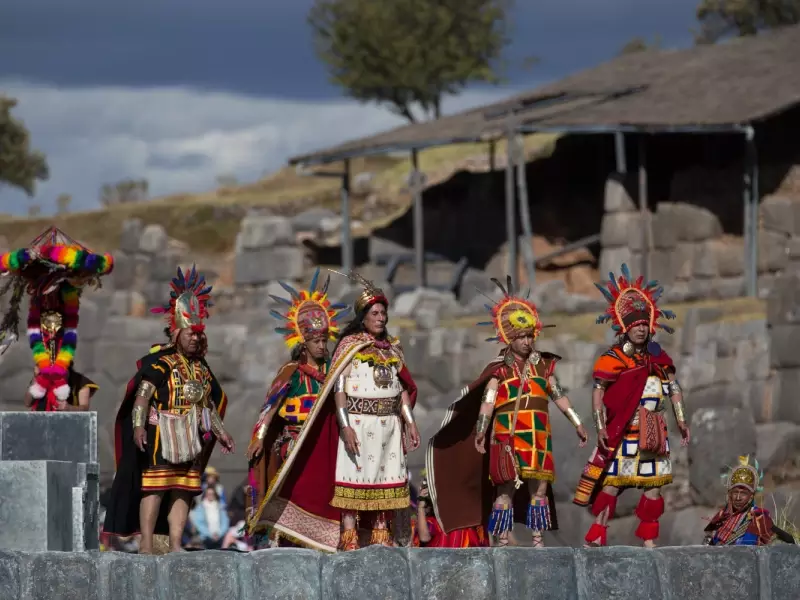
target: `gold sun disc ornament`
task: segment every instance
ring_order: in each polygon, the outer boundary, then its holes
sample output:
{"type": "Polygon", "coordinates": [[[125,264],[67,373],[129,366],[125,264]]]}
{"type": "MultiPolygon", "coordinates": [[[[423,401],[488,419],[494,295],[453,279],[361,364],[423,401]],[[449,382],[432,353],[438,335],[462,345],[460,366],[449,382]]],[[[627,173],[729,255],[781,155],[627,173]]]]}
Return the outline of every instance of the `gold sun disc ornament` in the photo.
{"type": "Polygon", "coordinates": [[[191,404],[198,404],[203,400],[205,393],[204,387],[200,381],[193,379],[186,382],[183,386],[183,394],[185,401],[191,404]]]}

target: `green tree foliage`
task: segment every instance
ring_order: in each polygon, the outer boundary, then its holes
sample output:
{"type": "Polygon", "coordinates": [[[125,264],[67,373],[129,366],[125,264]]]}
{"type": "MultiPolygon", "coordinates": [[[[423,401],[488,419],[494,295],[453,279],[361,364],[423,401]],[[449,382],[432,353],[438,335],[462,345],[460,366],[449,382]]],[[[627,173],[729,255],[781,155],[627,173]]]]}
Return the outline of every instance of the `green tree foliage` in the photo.
{"type": "Polygon", "coordinates": [[[621,49],[619,53],[621,55],[629,54],[649,50],[661,50],[661,40],[660,36],[655,36],[652,42],[648,42],[644,37],[637,36],[626,43],[621,49]]]}
{"type": "Polygon", "coordinates": [[[10,111],[18,104],[15,99],[0,95],[0,183],[5,183],[22,189],[30,196],[34,195],[36,180],[43,181],[49,177],[49,172],[45,157],[41,152],[31,150],[29,133],[23,122],[13,117],[10,111]]]}
{"type": "Polygon", "coordinates": [[[345,90],[347,95],[361,101],[381,104],[412,122],[416,121],[414,108],[420,109],[427,117],[438,118],[441,114],[441,101],[444,96],[457,94],[472,82],[499,83],[504,65],[501,55],[509,40],[507,16],[512,0],[316,0],[307,17],[313,32],[317,54],[328,69],[331,81],[345,90]]]}
{"type": "Polygon", "coordinates": [[[730,36],[742,36],[755,35],[761,30],[796,24],[800,23],[800,0],[701,0],[696,12],[697,18],[700,24],[700,29],[695,35],[697,44],[714,43],[720,39],[730,36]]]}
{"type": "Polygon", "coordinates": [[[149,192],[149,182],[145,179],[136,180],[132,179],[127,179],[114,184],[105,184],[101,187],[100,194],[100,203],[105,207],[109,207],[117,204],[139,202],[147,199],[149,192]]]}

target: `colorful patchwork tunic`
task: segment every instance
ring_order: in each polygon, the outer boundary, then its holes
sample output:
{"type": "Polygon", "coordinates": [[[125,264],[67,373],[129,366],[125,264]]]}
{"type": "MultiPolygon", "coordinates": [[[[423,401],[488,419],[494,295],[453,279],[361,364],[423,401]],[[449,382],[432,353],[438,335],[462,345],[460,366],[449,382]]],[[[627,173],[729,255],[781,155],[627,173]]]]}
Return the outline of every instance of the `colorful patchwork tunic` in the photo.
{"type": "Polygon", "coordinates": [[[739,513],[735,513],[727,508],[719,511],[711,520],[709,524],[705,529],[706,535],[705,544],[715,546],[738,545],[760,546],[770,544],[775,538],[779,530],[779,537],[788,537],[792,544],[791,536],[776,528],[768,511],[757,506],[753,506],[739,513]]]}

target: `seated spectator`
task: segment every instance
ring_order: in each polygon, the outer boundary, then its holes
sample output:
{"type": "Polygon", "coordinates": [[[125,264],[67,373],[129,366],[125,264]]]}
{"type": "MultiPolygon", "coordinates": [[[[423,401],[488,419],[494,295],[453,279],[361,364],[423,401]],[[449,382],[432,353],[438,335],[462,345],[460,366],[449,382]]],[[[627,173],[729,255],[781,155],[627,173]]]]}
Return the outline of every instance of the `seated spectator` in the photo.
{"type": "Polygon", "coordinates": [[[210,486],[205,489],[198,505],[191,511],[190,518],[202,541],[205,549],[221,549],[222,539],[230,526],[229,518],[216,490],[216,486],[210,486]]]}
{"type": "Polygon", "coordinates": [[[208,487],[214,487],[221,503],[225,506],[227,506],[227,500],[224,488],[219,480],[219,473],[214,467],[208,466],[205,471],[203,477],[203,491],[208,487]]]}

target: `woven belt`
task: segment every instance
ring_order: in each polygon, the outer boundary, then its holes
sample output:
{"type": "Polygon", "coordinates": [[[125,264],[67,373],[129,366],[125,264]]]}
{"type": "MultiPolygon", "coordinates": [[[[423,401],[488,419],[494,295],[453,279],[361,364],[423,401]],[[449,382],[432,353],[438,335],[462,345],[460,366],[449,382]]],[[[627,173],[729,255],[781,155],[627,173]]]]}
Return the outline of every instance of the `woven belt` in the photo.
{"type": "Polygon", "coordinates": [[[398,413],[399,401],[399,397],[374,399],[347,397],[347,412],[353,414],[360,414],[380,416],[386,416],[398,413]]]}

